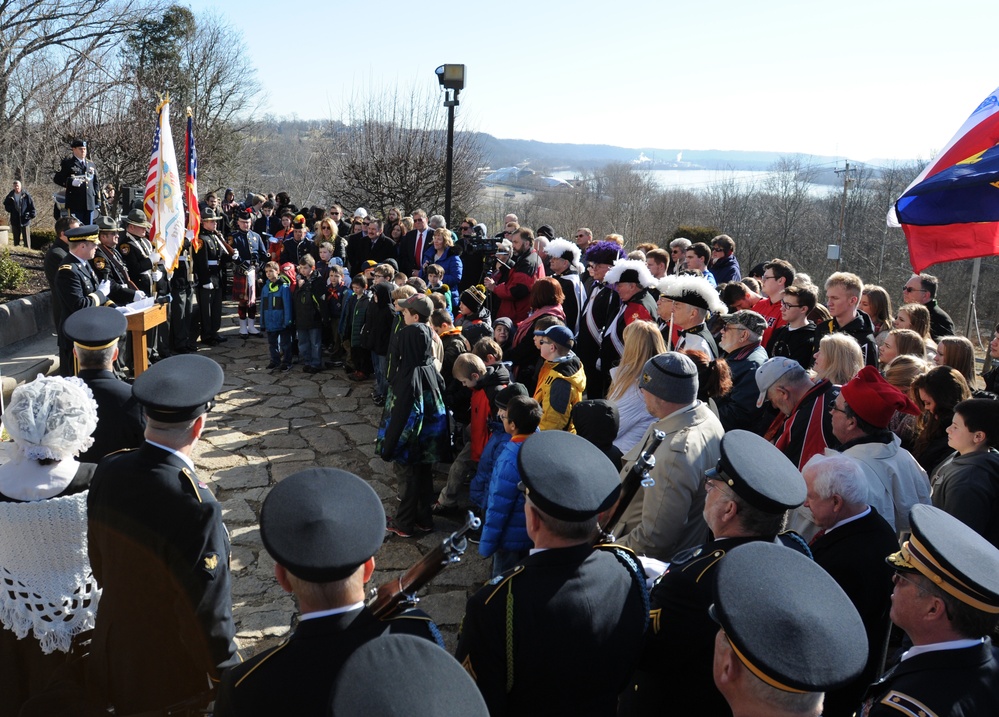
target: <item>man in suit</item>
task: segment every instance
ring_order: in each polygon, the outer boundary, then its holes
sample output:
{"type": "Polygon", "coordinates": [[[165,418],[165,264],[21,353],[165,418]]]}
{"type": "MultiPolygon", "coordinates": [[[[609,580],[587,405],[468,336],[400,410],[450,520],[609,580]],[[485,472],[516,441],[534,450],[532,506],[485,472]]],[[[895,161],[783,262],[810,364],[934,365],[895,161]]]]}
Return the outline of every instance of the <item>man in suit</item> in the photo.
{"type": "Polygon", "coordinates": [[[75,312],[90,306],[114,305],[109,299],[110,283],[106,280],[101,283],[89,262],[94,258],[98,242],[98,229],[96,225],[87,225],[65,231],[69,244],[69,253],[64,264],[58,267],[55,278],[54,300],[59,304],[60,323],[57,327],[60,362],[60,375],[71,376],[75,374],[72,342],[64,332],[65,321],[75,312]]]}
{"type": "Polygon", "coordinates": [[[384,541],[386,518],[381,502],[374,490],[358,476],[334,468],[312,468],[293,474],[274,487],[265,498],[260,515],[260,532],[264,547],[275,562],[275,577],[282,589],[296,596],[301,612],[296,630],[281,644],[225,672],[213,712],[216,717],[325,714],[330,692],[343,664],[360,646],[386,633],[407,633],[433,641],[439,634],[427,615],[415,609],[380,620],[364,605],[365,587],[375,569],[374,555],[384,541]]]}
{"type": "Polygon", "coordinates": [[[866,688],[877,676],[888,633],[888,614],[891,602],[893,568],[885,562],[887,557],[897,551],[898,540],[890,525],[867,502],[867,483],[863,472],[855,461],[843,455],[825,455],[817,454],[804,466],[803,475],[808,490],[804,507],[810,510],[820,531],[812,540],[810,547],[815,561],[833,577],[855,606],[864,624],[869,650],[864,670],[849,684],[827,692],[823,713],[828,717],[850,717],[860,702],[866,688]]]}
{"type": "Polygon", "coordinates": [[[4,208],[10,216],[10,222],[14,246],[18,245],[23,237],[24,246],[31,249],[30,236],[30,222],[36,216],[36,212],[33,200],[29,193],[22,190],[21,182],[15,180],[11,191],[4,200],[4,208]]]}
{"type": "Polygon", "coordinates": [[[117,714],[178,712],[181,704],[194,711],[209,704],[222,669],[237,663],[230,595],[230,547],[219,504],[206,485],[198,479],[191,456],[206,424],[206,414],[223,382],[223,371],[212,359],[192,354],[162,360],[137,378],[132,391],[146,415],[145,441],[136,450],[119,452],[104,458],[95,472],[88,497],[88,551],[94,575],[103,592],[96,618],[86,676],[101,708],[113,708],[117,714]]]}
{"type": "Polygon", "coordinates": [[[99,204],[100,190],[96,167],[93,162],[87,159],[87,142],[75,138],[71,143],[72,156],[62,159],[60,170],[53,176],[54,183],[65,188],[66,207],[70,214],[77,218],[84,225],[89,225],[99,204]]]}
{"type": "Polygon", "coordinates": [[[72,342],[78,368],[77,374],[89,387],[97,404],[98,425],[93,434],[94,443],[78,458],[82,462],[97,463],[103,457],[119,450],[138,447],[143,441],[145,422],[141,406],[132,394],[131,386],[113,374],[112,366],[118,355],[119,339],[126,333],[127,321],[123,314],[110,307],[87,307],[73,314],[65,321],[64,332],[72,342]]]}
{"type": "Polygon", "coordinates": [[[423,253],[432,242],[433,230],[429,228],[425,210],[417,209],[412,213],[414,228],[404,236],[398,246],[398,254],[399,270],[408,276],[419,276],[422,267],[423,253]]]}
{"type": "Polygon", "coordinates": [[[936,507],[916,504],[909,514],[912,533],[900,551],[887,558],[896,571],[890,618],[906,633],[914,646],[902,655],[899,663],[869,688],[858,714],[864,717],[898,717],[902,715],[945,716],[999,715],[999,662],[991,638],[999,621],[999,551],[973,529],[936,507]]]}

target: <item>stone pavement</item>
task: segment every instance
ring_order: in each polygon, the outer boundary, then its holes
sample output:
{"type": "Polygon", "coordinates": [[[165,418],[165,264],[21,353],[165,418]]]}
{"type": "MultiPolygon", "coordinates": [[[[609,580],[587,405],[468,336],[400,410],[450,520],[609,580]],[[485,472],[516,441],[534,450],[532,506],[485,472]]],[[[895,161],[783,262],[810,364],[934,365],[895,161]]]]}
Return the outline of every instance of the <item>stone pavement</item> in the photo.
{"type": "MultiPolygon", "coordinates": [[[[297,364],[290,373],[271,373],[264,368],[268,362],[266,337],[241,339],[235,329],[235,315],[226,316],[222,333],[229,341],[199,352],[217,361],[225,371],[225,382],[193,457],[200,477],[211,486],[221,504],[232,542],[233,606],[239,647],[249,656],[278,642],[291,630],[297,610],[293,598],[282,590],[273,577],[273,561],[262,547],[258,525],[259,509],[270,487],[292,473],[313,466],[337,467],[357,474],[366,479],[382,499],[387,515],[393,515],[397,505],[397,483],[392,465],[375,456],[374,441],[382,410],[369,400],[373,382],[351,383],[341,368],[306,375],[297,364]]],[[[421,594],[420,606],[438,623],[452,653],[467,597],[490,576],[490,560],[481,558],[472,544],[460,563],[447,567],[421,594]]],[[[370,586],[377,586],[399,575],[459,525],[455,521],[436,519],[436,531],[415,540],[389,536],[376,557],[376,570],[370,586]]],[[[437,473],[437,488],[441,487],[447,475],[437,473]]]]}

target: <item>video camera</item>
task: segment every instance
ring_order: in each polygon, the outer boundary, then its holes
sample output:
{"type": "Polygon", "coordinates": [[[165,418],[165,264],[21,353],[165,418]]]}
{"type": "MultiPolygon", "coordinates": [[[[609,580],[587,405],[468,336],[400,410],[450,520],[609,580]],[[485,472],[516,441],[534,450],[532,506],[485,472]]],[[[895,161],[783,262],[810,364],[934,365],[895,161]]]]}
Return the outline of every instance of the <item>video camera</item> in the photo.
{"type": "Polygon", "coordinates": [[[485,231],[485,227],[481,223],[474,225],[471,230],[472,232],[472,237],[465,237],[466,247],[464,251],[472,255],[486,256],[495,254],[499,241],[491,237],[486,236],[485,231]]]}

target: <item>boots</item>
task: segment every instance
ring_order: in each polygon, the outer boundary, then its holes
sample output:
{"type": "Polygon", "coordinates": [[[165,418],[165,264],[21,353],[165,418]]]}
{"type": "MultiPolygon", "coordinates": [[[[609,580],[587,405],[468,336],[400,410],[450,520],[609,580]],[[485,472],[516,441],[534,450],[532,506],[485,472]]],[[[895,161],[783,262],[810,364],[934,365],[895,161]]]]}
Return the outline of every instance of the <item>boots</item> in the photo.
{"type": "Polygon", "coordinates": [[[248,320],[240,318],[240,328],[239,332],[240,336],[246,337],[248,334],[248,330],[247,326],[248,320]]]}
{"type": "Polygon", "coordinates": [[[255,318],[247,318],[247,324],[248,332],[250,336],[258,336],[262,333],[256,328],[256,322],[255,318]]]}

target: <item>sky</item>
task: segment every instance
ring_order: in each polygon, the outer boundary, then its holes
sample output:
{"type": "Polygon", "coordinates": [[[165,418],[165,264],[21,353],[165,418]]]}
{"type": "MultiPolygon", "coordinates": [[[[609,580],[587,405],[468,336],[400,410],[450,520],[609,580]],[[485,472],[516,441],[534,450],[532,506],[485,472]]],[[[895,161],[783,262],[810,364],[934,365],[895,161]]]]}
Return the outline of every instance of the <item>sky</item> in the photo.
{"type": "Polygon", "coordinates": [[[381,0],[373,3],[293,0],[192,0],[191,9],[216,11],[240,30],[264,93],[263,110],[275,115],[314,119],[340,118],[351,101],[376,93],[417,90],[440,96],[434,70],[443,63],[466,64],[467,79],[457,112],[459,128],[484,132],[500,138],[647,148],[747,150],[828,155],[856,161],[930,159],[949,140],[975,108],[999,86],[999,66],[989,32],[999,17],[997,0],[840,0],[834,3],[770,0],[751,3],[741,0],[506,0],[502,2],[466,2],[381,0]]]}

